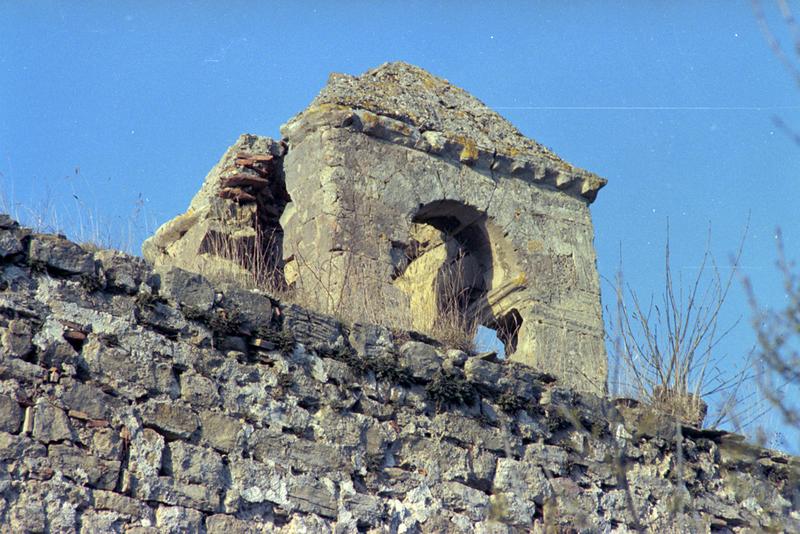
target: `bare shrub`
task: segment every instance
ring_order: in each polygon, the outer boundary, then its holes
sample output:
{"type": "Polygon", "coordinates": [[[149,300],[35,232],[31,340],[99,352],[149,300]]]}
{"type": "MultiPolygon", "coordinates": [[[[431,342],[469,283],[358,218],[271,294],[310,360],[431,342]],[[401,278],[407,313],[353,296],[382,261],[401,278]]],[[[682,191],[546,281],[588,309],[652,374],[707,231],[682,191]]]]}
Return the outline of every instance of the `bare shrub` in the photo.
{"type": "Polygon", "coordinates": [[[778,230],[778,256],[777,265],[782,277],[786,300],[785,308],[777,310],[761,308],[757,300],[751,282],[746,279],[745,284],[753,314],[753,325],[757,335],[757,364],[761,372],[757,373],[760,390],[771,406],[779,411],[786,423],[800,430],[800,402],[795,392],[800,385],[800,277],[797,273],[797,264],[786,258],[782,235],[778,230]]]}
{"type": "MultiPolygon", "coordinates": [[[[800,387],[800,277],[797,273],[797,264],[786,259],[782,234],[777,230],[778,254],[777,266],[782,277],[786,300],[785,309],[779,310],[762,309],[757,301],[751,282],[746,279],[745,284],[753,314],[753,325],[757,335],[758,352],[757,367],[759,389],[769,404],[780,413],[787,424],[800,432],[800,403],[797,399],[800,387]]],[[[796,84],[800,87],[800,26],[789,2],[782,0],[775,1],[782,20],[782,27],[770,24],[762,0],[751,0],[756,20],[763,35],[773,54],[796,84]]],[[[790,125],[780,116],[776,114],[772,116],[773,124],[798,146],[800,146],[800,132],[795,125],[790,125]]],[[[780,433],[774,433],[775,437],[780,444],[780,433]]],[[[766,431],[760,437],[766,441],[766,431]]]]}
{"type": "Polygon", "coordinates": [[[614,284],[616,295],[616,309],[611,329],[614,342],[612,358],[622,376],[612,377],[612,388],[623,389],[625,394],[635,396],[657,409],[687,423],[700,426],[705,419],[707,406],[703,399],[715,395],[724,398],[709,426],[716,426],[736,418],[735,407],[744,383],[752,377],[748,364],[734,372],[725,372],[729,365],[717,352],[719,343],[737,325],[738,321],[724,329],[719,326],[720,313],[739,265],[744,243],[743,236],[727,276],[723,277],[710,251],[710,231],[709,240],[695,277],[685,284],[680,275],[676,281],[671,264],[669,236],[665,244],[665,273],[663,293],[658,303],[652,297],[645,303],[631,287],[624,284],[621,266],[614,284]]]}

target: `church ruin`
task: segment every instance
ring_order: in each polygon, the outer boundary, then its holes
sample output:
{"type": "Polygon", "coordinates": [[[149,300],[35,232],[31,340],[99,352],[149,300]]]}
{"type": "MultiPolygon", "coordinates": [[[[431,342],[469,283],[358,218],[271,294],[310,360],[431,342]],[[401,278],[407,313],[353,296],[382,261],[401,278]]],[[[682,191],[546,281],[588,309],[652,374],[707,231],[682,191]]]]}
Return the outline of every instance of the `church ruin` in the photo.
{"type": "Polygon", "coordinates": [[[251,276],[254,272],[268,286],[285,289],[304,303],[333,314],[347,307],[362,321],[433,333],[443,320],[454,317],[495,329],[510,359],[534,366],[581,390],[604,393],[607,370],[598,278],[589,206],[606,180],[574,167],[528,137],[468,93],[416,67],[403,63],[388,63],[357,77],[335,74],[311,105],[281,128],[282,141],[243,134],[208,175],[186,213],[165,224],[142,248],[151,263],[175,265],[214,278],[251,276]]]}

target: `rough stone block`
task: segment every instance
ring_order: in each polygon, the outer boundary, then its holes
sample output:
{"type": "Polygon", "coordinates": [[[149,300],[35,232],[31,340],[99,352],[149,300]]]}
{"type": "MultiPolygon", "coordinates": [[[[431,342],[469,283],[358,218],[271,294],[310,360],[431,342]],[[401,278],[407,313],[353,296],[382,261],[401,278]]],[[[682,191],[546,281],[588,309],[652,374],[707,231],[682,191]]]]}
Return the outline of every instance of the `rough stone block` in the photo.
{"type": "Polygon", "coordinates": [[[438,355],[434,347],[425,343],[414,341],[409,341],[401,346],[399,353],[398,363],[404,365],[412,374],[416,378],[426,380],[430,380],[442,366],[443,358],[438,355]]]}
{"type": "Polygon", "coordinates": [[[508,458],[500,458],[497,462],[497,466],[493,486],[494,490],[501,493],[509,493],[527,497],[540,505],[553,494],[550,484],[541,467],[523,461],[519,461],[508,458]]]}
{"type": "Polygon", "coordinates": [[[45,504],[40,495],[34,495],[24,492],[19,497],[8,512],[7,517],[10,532],[41,533],[46,532],[46,517],[45,504]]]}
{"type": "Polygon", "coordinates": [[[5,395],[0,395],[0,431],[14,434],[19,432],[23,417],[23,411],[18,402],[14,399],[5,395]]]}
{"type": "Polygon", "coordinates": [[[114,387],[118,394],[129,399],[138,399],[149,393],[153,395],[163,393],[173,397],[177,396],[179,388],[170,363],[154,361],[152,349],[146,350],[146,346],[134,347],[130,350],[120,347],[111,347],[104,344],[95,336],[90,336],[81,353],[84,364],[97,380],[114,387]]]}
{"type": "Polygon", "coordinates": [[[188,323],[183,314],[177,310],[160,302],[156,302],[152,304],[136,307],[136,317],[139,322],[154,328],[158,331],[170,336],[175,336],[180,333],[186,331],[188,327],[188,323]]]}
{"type": "Polygon", "coordinates": [[[0,461],[4,462],[8,464],[25,459],[29,460],[46,457],[47,451],[45,446],[25,436],[19,435],[15,435],[4,432],[0,432],[0,461]]]}
{"type": "Polygon", "coordinates": [[[112,396],[93,386],[74,380],[66,380],[63,384],[63,391],[61,395],[61,400],[68,409],[86,413],[91,419],[105,420],[109,419],[112,409],[119,406],[119,402],[112,396]]]}
{"type": "Polygon", "coordinates": [[[11,320],[6,328],[0,329],[0,344],[7,355],[19,358],[23,357],[31,351],[33,347],[31,342],[32,336],[31,328],[29,323],[21,320],[11,320]]]}
{"type": "Polygon", "coordinates": [[[0,377],[14,379],[26,384],[36,383],[42,381],[47,374],[47,370],[40,366],[16,358],[14,359],[6,359],[0,363],[0,377]]]}
{"type": "Polygon", "coordinates": [[[376,325],[356,323],[349,330],[348,338],[351,345],[356,351],[359,356],[373,358],[385,355],[393,346],[390,330],[384,327],[376,325]]]}
{"type": "Polygon", "coordinates": [[[101,459],[89,454],[82,450],[68,445],[57,444],[48,446],[48,455],[54,469],[61,471],[65,476],[79,484],[84,484],[99,489],[112,490],[116,487],[121,465],[119,461],[101,459]]]}
{"type": "Polygon", "coordinates": [[[504,432],[498,428],[482,426],[480,422],[474,419],[450,413],[440,413],[433,418],[431,428],[433,432],[450,438],[457,442],[475,444],[489,451],[501,451],[513,455],[519,455],[521,451],[520,439],[509,432],[504,432]]]}
{"type": "Polygon", "coordinates": [[[256,331],[260,328],[269,328],[272,318],[272,303],[270,299],[253,291],[246,290],[233,286],[225,287],[223,303],[226,309],[235,309],[238,313],[244,328],[252,332],[256,331]]]}
{"type": "Polygon", "coordinates": [[[533,443],[525,446],[524,460],[532,464],[540,466],[546,469],[551,473],[557,476],[565,475],[568,465],[568,454],[564,449],[556,446],[539,443],[533,443]]]}
{"type": "Polygon", "coordinates": [[[181,397],[191,405],[196,408],[210,408],[219,405],[220,401],[220,396],[217,390],[217,386],[215,382],[201,375],[190,373],[185,373],[180,377],[181,397]]]}
{"type": "Polygon", "coordinates": [[[8,291],[18,292],[30,290],[34,285],[33,279],[28,271],[19,266],[12,264],[0,265],[0,286],[6,287],[8,291]]]}
{"type": "Polygon", "coordinates": [[[131,439],[130,448],[129,468],[141,477],[156,477],[161,473],[165,443],[164,437],[154,430],[149,428],[144,428],[139,431],[134,433],[131,439]]]}
{"type": "Polygon", "coordinates": [[[202,485],[182,483],[172,478],[163,476],[159,477],[150,477],[143,479],[132,477],[132,485],[133,495],[139,499],[156,502],[172,506],[186,507],[206,512],[221,512],[221,500],[219,494],[211,488],[202,485]]]}
{"type": "Polygon", "coordinates": [[[318,479],[314,477],[302,475],[288,478],[287,483],[287,504],[290,509],[316,514],[324,517],[335,518],[337,514],[337,501],[334,484],[325,479],[318,479]]]}
{"type": "Polygon", "coordinates": [[[153,275],[159,278],[159,295],[180,306],[199,312],[208,312],[214,304],[215,292],[210,282],[200,275],[175,267],[158,268],[153,275]]]}
{"type": "Polygon", "coordinates": [[[23,247],[21,242],[14,232],[6,230],[0,230],[0,258],[4,258],[18,253],[22,251],[23,247]]]}
{"type": "Polygon", "coordinates": [[[335,445],[339,447],[350,447],[354,448],[362,446],[367,439],[378,437],[368,431],[370,426],[377,426],[378,422],[372,418],[361,414],[343,412],[336,408],[328,406],[322,406],[314,415],[312,425],[316,441],[335,445]]]}
{"type": "Polygon", "coordinates": [[[213,451],[179,441],[175,441],[168,444],[164,460],[164,470],[166,475],[171,476],[182,482],[193,484],[201,484],[218,491],[222,489],[224,482],[224,468],[221,455],[213,451]]]}
{"type": "Polygon", "coordinates": [[[128,518],[114,511],[89,509],[83,512],[80,516],[80,533],[122,533],[125,525],[130,523],[128,518]]]}
{"type": "Polygon", "coordinates": [[[350,366],[340,361],[330,358],[321,358],[324,376],[329,380],[339,384],[352,384],[356,382],[356,375],[350,366]]]}
{"type": "Polygon", "coordinates": [[[94,274],[95,268],[93,256],[78,245],[58,237],[47,235],[38,235],[30,240],[29,257],[32,262],[38,262],[56,270],[70,274],[94,274]]]}
{"type": "Polygon", "coordinates": [[[102,458],[109,459],[117,459],[122,457],[123,450],[126,446],[117,430],[109,428],[97,428],[92,432],[91,445],[91,449],[94,454],[102,458]]]}
{"type": "Polygon", "coordinates": [[[265,530],[252,521],[247,521],[236,518],[230,515],[222,514],[215,514],[206,518],[205,524],[206,534],[259,534],[265,530]]]}
{"type": "Polygon", "coordinates": [[[14,229],[19,228],[19,223],[12,218],[9,214],[3,213],[0,216],[0,229],[14,229]]]}
{"type": "Polygon", "coordinates": [[[154,516],[151,508],[144,503],[140,501],[116,492],[98,489],[93,492],[94,503],[94,507],[100,510],[107,510],[116,512],[125,516],[135,521],[154,521],[154,516]]]}
{"type": "Polygon", "coordinates": [[[354,492],[349,492],[341,497],[342,506],[353,515],[356,520],[356,527],[361,526],[378,527],[385,523],[387,518],[386,515],[387,502],[383,499],[372,495],[354,492]]]}
{"type": "Polygon", "coordinates": [[[330,346],[334,344],[342,334],[341,323],[329,316],[308,310],[295,305],[289,305],[283,310],[284,328],[288,328],[293,334],[295,339],[308,347],[313,347],[319,344],[330,346]]]}
{"type": "Polygon", "coordinates": [[[444,506],[451,510],[466,514],[473,521],[479,521],[487,518],[489,509],[489,497],[483,492],[458,482],[445,482],[439,485],[438,490],[444,506]]]}
{"type": "Polygon", "coordinates": [[[46,400],[42,399],[36,403],[34,410],[33,430],[32,434],[34,438],[44,443],[48,443],[75,439],[75,433],[67,415],[64,411],[50,404],[46,400]]]}
{"type": "Polygon", "coordinates": [[[230,452],[236,447],[242,424],[236,419],[218,412],[206,411],[200,412],[201,430],[201,436],[203,440],[216,449],[225,452],[230,452]]]}
{"type": "Polygon", "coordinates": [[[254,458],[260,461],[270,461],[281,465],[298,467],[304,471],[311,470],[319,472],[349,472],[352,468],[347,457],[335,446],[304,439],[291,435],[279,433],[269,430],[258,430],[248,440],[249,448],[252,452],[254,458]]]}
{"type": "Polygon", "coordinates": [[[170,439],[187,439],[199,428],[199,420],[197,415],[186,405],[177,402],[157,400],[149,400],[142,408],[142,421],[144,425],[153,427],[170,439]]]}
{"type": "Polygon", "coordinates": [[[105,279],[107,285],[113,288],[120,289],[131,296],[137,292],[140,285],[147,277],[149,273],[146,262],[140,258],[128,255],[116,250],[100,250],[94,253],[94,257],[100,263],[100,273],[105,279]]]}
{"type": "Polygon", "coordinates": [[[490,496],[489,518],[492,519],[491,524],[499,527],[503,527],[507,530],[499,530],[496,532],[516,532],[522,529],[530,529],[534,524],[537,509],[537,505],[524,494],[519,494],[499,491],[490,496]]]}
{"type": "Polygon", "coordinates": [[[198,533],[203,531],[204,516],[200,511],[174,506],[159,506],[155,513],[156,525],[164,532],[187,534],[198,533]]]}
{"type": "Polygon", "coordinates": [[[257,503],[270,502],[281,505],[286,504],[287,494],[286,474],[275,466],[266,464],[249,459],[243,459],[231,462],[230,469],[233,485],[238,491],[242,500],[246,503],[257,503]]]}
{"type": "Polygon", "coordinates": [[[504,375],[504,367],[500,364],[487,361],[480,358],[468,358],[464,365],[464,372],[468,380],[479,385],[487,390],[494,391],[499,389],[499,381],[504,375]]]}
{"type": "Polygon", "coordinates": [[[394,457],[396,465],[409,469],[422,470],[434,481],[445,480],[443,481],[458,480],[464,481],[474,478],[467,450],[446,441],[425,438],[413,435],[403,437],[395,447],[394,457]]]}

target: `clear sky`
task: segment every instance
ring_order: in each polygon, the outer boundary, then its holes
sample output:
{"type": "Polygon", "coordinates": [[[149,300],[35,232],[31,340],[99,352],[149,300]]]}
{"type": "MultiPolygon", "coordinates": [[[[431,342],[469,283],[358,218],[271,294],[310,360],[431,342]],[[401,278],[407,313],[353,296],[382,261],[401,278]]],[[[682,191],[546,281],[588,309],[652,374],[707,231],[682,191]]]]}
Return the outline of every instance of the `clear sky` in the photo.
{"type": "MultiPolygon", "coordinates": [[[[711,226],[713,251],[724,270],[751,217],[742,264],[764,305],[782,306],[786,299],[775,267],[775,228],[782,228],[790,256],[800,258],[797,204],[800,197],[800,147],[772,123],[776,115],[800,130],[800,90],[766,45],[748,1],[690,2],[463,2],[134,2],[92,3],[3,1],[0,5],[0,180],[7,206],[29,222],[38,213],[79,239],[98,238],[135,249],[156,226],[184,211],[206,174],[226,149],[243,132],[279,137],[279,126],[310,103],[332,71],[357,74],[387,61],[404,59],[465,88],[568,161],[609,179],[592,208],[601,277],[614,278],[622,251],[626,281],[643,296],[661,292],[666,224],[669,219],[673,266],[683,278],[695,274],[711,226]]],[[[720,325],[741,321],[718,350],[726,366],[734,367],[754,343],[746,295],[736,280],[720,325]]],[[[790,37],[773,6],[767,17],[787,45],[790,37]]],[[[780,428],[779,419],[768,414],[760,421],[770,429],[780,428]]],[[[613,306],[612,290],[603,283],[605,305],[613,306]]]]}

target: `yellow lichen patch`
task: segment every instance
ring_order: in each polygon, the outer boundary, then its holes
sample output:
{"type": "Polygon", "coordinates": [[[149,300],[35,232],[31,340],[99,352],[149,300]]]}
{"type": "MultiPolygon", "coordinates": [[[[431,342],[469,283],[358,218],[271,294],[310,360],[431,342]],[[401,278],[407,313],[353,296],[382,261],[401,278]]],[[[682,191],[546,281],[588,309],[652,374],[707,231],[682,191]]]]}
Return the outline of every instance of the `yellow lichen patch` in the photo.
{"type": "Polygon", "coordinates": [[[583,179],[581,187],[581,194],[584,195],[595,193],[601,188],[606,185],[607,181],[604,179],[594,176],[588,176],[583,179]]]}
{"type": "Polygon", "coordinates": [[[412,134],[412,130],[410,126],[404,123],[397,121],[396,122],[395,126],[394,124],[394,129],[400,133],[406,136],[410,136],[412,134]]]}
{"type": "Polygon", "coordinates": [[[284,275],[286,283],[291,286],[298,279],[299,275],[297,262],[293,258],[285,263],[284,268],[284,275]]]}
{"type": "Polygon", "coordinates": [[[331,103],[323,103],[321,104],[315,105],[308,108],[303,114],[309,115],[313,115],[326,113],[334,111],[344,111],[352,109],[347,106],[339,104],[331,103]]]}
{"type": "Polygon", "coordinates": [[[527,249],[529,253],[533,253],[540,252],[544,248],[542,240],[529,240],[527,244],[527,249]]]}
{"type": "Polygon", "coordinates": [[[422,82],[425,87],[430,90],[434,90],[438,88],[439,84],[433,76],[429,75],[422,76],[422,82]]]}
{"type": "Polygon", "coordinates": [[[444,147],[445,137],[441,133],[433,131],[427,131],[422,134],[422,137],[429,146],[429,150],[435,153],[440,152],[444,147]]]}
{"type": "Polygon", "coordinates": [[[478,160],[479,154],[477,144],[471,139],[461,136],[457,136],[455,141],[462,145],[462,149],[459,158],[462,163],[470,164],[478,160]]]}
{"type": "Polygon", "coordinates": [[[375,128],[379,123],[379,116],[371,112],[365,110],[360,113],[360,118],[365,130],[369,130],[375,128]]]}

